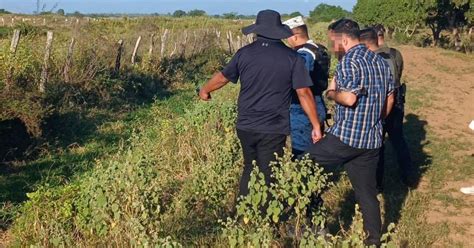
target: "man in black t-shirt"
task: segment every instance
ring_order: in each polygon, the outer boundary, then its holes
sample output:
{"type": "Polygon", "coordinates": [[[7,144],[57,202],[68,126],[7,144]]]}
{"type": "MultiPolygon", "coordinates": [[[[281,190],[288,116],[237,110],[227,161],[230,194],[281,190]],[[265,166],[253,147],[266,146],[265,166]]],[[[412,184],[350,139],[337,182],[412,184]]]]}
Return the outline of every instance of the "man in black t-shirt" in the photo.
{"type": "Polygon", "coordinates": [[[241,87],[238,102],[237,134],[242,146],[244,158],[244,169],[240,184],[240,190],[239,195],[247,195],[249,191],[248,184],[254,161],[264,175],[267,184],[271,183],[271,170],[269,163],[275,159],[274,152],[281,156],[286,142],[286,138],[290,132],[289,109],[293,89],[297,92],[301,104],[313,126],[312,139],[316,143],[322,136],[313,95],[310,88],[313,84],[308,72],[305,67],[303,59],[294,51],[286,46],[281,40],[293,35],[289,27],[281,23],[280,13],[270,10],[260,11],[255,24],[247,27],[242,30],[245,35],[252,33],[257,34],[257,41],[240,49],[225,68],[220,72],[216,73],[200,90],[199,95],[202,100],[209,100],[211,92],[221,88],[230,81],[236,84],[240,79],[241,87]]]}

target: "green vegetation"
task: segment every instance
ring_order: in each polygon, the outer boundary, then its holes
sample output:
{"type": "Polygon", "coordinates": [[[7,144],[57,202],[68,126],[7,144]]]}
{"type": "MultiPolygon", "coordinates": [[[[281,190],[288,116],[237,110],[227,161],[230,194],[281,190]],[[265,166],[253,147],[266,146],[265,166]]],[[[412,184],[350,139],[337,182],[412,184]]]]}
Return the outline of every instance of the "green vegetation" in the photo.
{"type": "MultiPolygon", "coordinates": [[[[32,134],[26,148],[3,160],[0,181],[0,227],[10,233],[12,246],[82,247],[103,246],[138,246],[183,247],[196,246],[231,247],[293,246],[306,247],[329,246],[360,247],[363,239],[361,216],[354,203],[354,196],[346,175],[331,184],[327,175],[306,159],[296,162],[291,161],[288,153],[277,161],[275,184],[265,188],[257,171],[252,174],[251,194],[236,205],[236,192],[242,165],[241,151],[235,132],[237,86],[231,85],[214,95],[212,102],[198,102],[195,96],[195,88],[228,61],[225,36],[217,40],[216,30],[224,33],[230,30],[236,38],[243,24],[221,19],[184,17],[177,19],[161,17],[102,19],[75,26],[63,23],[47,26],[17,25],[23,35],[15,57],[8,51],[13,28],[0,29],[0,134],[4,135],[22,127],[32,134]],[[45,95],[38,92],[46,30],[52,30],[55,34],[50,74],[45,95]],[[71,37],[77,38],[70,81],[64,82],[63,67],[71,37]],[[313,213],[313,220],[305,220],[310,194],[323,192],[324,206],[313,213]],[[122,58],[122,67],[118,73],[114,70],[118,39],[123,39],[125,48],[122,58]],[[317,226],[327,226],[331,233],[326,239],[313,235],[308,227],[311,223],[317,226]],[[137,36],[143,37],[136,64],[129,63],[137,36]],[[161,37],[166,29],[171,31],[165,46],[165,57],[160,56],[161,37]],[[151,32],[156,34],[154,52],[148,56],[151,32]],[[10,68],[13,68],[10,90],[5,89],[10,68]],[[311,181],[307,188],[302,186],[303,179],[311,181]],[[184,51],[182,42],[187,33],[188,39],[184,51]],[[263,203],[266,197],[272,200],[267,207],[263,203]]],[[[382,198],[384,213],[384,243],[389,247],[408,245],[415,247],[428,247],[445,238],[450,228],[443,224],[428,224],[423,216],[428,200],[452,201],[446,194],[414,191],[410,192],[398,182],[393,156],[387,156],[387,191],[382,198]]],[[[407,117],[406,129],[416,164],[422,167],[428,180],[434,182],[429,190],[439,191],[443,178],[456,175],[449,169],[453,159],[466,172],[471,161],[456,159],[452,153],[457,143],[427,134],[426,122],[412,114],[407,117]]],[[[416,87],[408,96],[408,104],[415,112],[423,112],[429,106],[432,92],[416,87]]],[[[327,22],[311,25],[312,38],[325,45],[327,22]]],[[[1,138],[2,151],[7,140],[1,138]]]]}
{"type": "MultiPolygon", "coordinates": [[[[472,51],[472,35],[468,34],[469,30],[473,23],[473,19],[474,3],[469,0],[453,0],[445,1],[425,0],[421,1],[401,0],[359,0],[354,7],[354,18],[365,25],[383,24],[387,27],[390,34],[397,33],[398,35],[397,39],[405,44],[421,28],[425,27],[429,29],[431,33],[431,39],[434,46],[454,46],[455,40],[461,40],[464,44],[466,52],[472,51]],[[452,37],[452,45],[449,41],[445,42],[441,32],[449,31],[456,37],[452,37]]],[[[432,42],[422,35],[419,38],[418,44],[421,45],[432,42]]]]}
{"type": "Polygon", "coordinates": [[[350,17],[351,13],[343,9],[342,7],[325,4],[318,4],[320,5],[316,6],[314,10],[310,12],[310,21],[314,22],[329,22],[345,17],[350,17]]]}

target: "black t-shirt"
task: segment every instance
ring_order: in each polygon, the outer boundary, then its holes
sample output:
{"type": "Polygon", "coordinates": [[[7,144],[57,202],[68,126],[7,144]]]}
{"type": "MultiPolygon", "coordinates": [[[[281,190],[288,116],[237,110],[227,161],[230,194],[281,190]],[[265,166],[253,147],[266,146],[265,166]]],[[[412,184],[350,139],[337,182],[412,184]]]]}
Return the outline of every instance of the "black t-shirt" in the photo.
{"type": "Polygon", "coordinates": [[[234,83],[238,82],[240,77],[241,87],[238,102],[238,113],[237,128],[244,131],[248,131],[260,133],[283,134],[289,134],[290,130],[289,123],[289,109],[292,90],[302,88],[309,87],[313,85],[312,81],[305,66],[303,58],[279,40],[274,40],[258,37],[255,42],[240,49],[234,56],[228,65],[224,68],[222,72],[225,77],[234,83]]]}

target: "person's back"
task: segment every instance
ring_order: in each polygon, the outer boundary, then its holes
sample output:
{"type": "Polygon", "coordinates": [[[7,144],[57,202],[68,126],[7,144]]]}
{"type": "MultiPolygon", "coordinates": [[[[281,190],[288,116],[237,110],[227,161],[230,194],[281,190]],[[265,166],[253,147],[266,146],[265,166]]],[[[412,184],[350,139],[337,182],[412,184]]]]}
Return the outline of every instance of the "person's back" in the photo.
{"type": "Polygon", "coordinates": [[[397,49],[385,46],[383,46],[374,52],[382,57],[383,57],[390,66],[392,71],[395,84],[395,88],[397,88],[401,86],[401,80],[403,72],[404,67],[403,69],[404,64],[402,55],[401,54],[397,49]]]}
{"type": "MultiPolygon", "coordinates": [[[[297,63],[303,64],[302,60],[295,51],[287,47],[284,43],[279,40],[268,39],[263,37],[258,37],[255,42],[242,48],[236,53],[238,73],[240,74],[240,82],[241,86],[238,103],[238,115],[237,128],[242,130],[285,134],[289,134],[289,108],[293,86],[293,72],[297,63]]],[[[230,80],[234,81],[231,74],[224,70],[223,73],[228,75],[230,80]]],[[[298,71],[305,68],[297,68],[298,71]]]]}
{"type": "Polygon", "coordinates": [[[290,127],[289,118],[290,99],[292,90],[296,90],[313,127],[311,137],[314,142],[319,141],[322,137],[313,95],[309,87],[313,84],[308,72],[305,67],[304,60],[296,52],[285,46],[281,40],[290,37],[292,33],[289,27],[281,23],[281,17],[278,12],[271,10],[263,10],[258,13],[255,23],[243,28],[242,33],[247,36],[252,33],[258,36],[255,42],[239,50],[223,70],[215,74],[198,92],[201,99],[207,101],[211,100],[210,93],[223,87],[230,81],[236,83],[240,81],[241,87],[238,102],[238,116],[236,132],[241,144],[244,165],[238,194],[243,197],[249,193],[249,182],[251,173],[256,165],[264,176],[267,187],[272,181],[272,169],[270,165],[275,159],[275,154],[282,157],[290,127]]]}

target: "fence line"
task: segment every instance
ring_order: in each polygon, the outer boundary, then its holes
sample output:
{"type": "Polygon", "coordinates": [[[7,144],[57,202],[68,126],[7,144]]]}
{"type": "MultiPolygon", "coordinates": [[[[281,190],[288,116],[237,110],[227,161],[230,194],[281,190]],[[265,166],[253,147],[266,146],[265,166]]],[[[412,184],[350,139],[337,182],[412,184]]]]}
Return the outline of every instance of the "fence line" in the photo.
{"type": "MultiPolygon", "coordinates": [[[[201,52],[214,42],[222,49],[221,31],[205,29],[199,30],[192,30],[192,33],[188,30],[173,33],[168,29],[164,29],[161,36],[158,39],[161,43],[156,55],[161,60],[173,57],[177,55],[181,57],[193,56],[201,52]],[[173,34],[174,42],[168,42],[173,34]],[[167,47],[170,47],[170,49],[167,56],[167,47]]],[[[50,68],[50,61],[52,52],[53,38],[53,32],[47,31],[46,44],[44,51],[44,56],[42,65],[40,81],[38,86],[38,90],[43,93],[45,92],[49,78],[50,68]]],[[[64,64],[62,68],[62,75],[64,82],[69,83],[72,79],[70,73],[74,65],[73,61],[75,48],[78,41],[73,37],[69,43],[64,64]]],[[[231,54],[251,41],[251,37],[238,35],[235,42],[233,34],[230,30],[226,32],[226,39],[228,47],[228,52],[231,54]]],[[[124,53],[125,41],[121,38],[117,44],[115,59],[115,65],[113,70],[116,75],[120,74],[122,63],[122,58],[124,53]]],[[[10,45],[10,58],[15,57],[20,41],[21,31],[15,28],[10,45]]],[[[142,36],[138,36],[133,49],[131,60],[131,64],[135,65],[142,61],[140,59],[140,46],[142,42],[142,36]]],[[[150,34],[150,41],[147,56],[149,62],[153,61],[155,50],[156,33],[150,34]]],[[[13,84],[14,67],[12,65],[7,73],[6,82],[6,89],[10,88],[13,84]]],[[[75,23],[73,20],[69,19],[71,23],[75,23]]]]}

